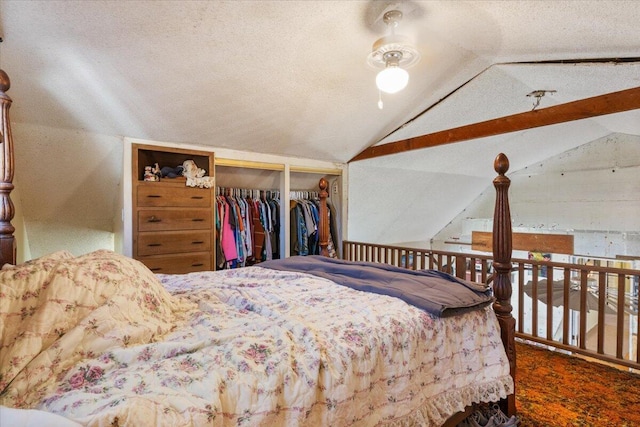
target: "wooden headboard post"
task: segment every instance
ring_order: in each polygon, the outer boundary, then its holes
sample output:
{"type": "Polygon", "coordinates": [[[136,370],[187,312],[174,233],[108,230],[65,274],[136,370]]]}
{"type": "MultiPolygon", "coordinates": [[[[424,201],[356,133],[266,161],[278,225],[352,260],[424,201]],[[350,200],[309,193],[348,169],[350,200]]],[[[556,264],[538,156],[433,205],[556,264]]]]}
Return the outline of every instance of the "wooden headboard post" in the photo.
{"type": "MultiPolygon", "coordinates": [[[[508,196],[510,181],[505,175],[509,168],[508,158],[501,152],[494,161],[494,169],[499,175],[494,179],[493,183],[496,190],[496,198],[493,223],[493,266],[494,270],[493,291],[496,299],[493,305],[501,330],[501,336],[509,360],[511,375],[515,383],[516,367],[515,340],[515,320],[512,314],[511,298],[512,294],[512,286],[510,276],[512,267],[511,263],[512,247],[512,228],[508,196]]],[[[516,414],[515,392],[501,403],[503,412],[510,416],[516,414]]]]}
{"type": "Polygon", "coordinates": [[[318,229],[320,251],[320,255],[327,257],[329,256],[328,248],[329,236],[329,220],[327,202],[326,200],[328,196],[327,187],[328,189],[328,181],[324,178],[320,178],[319,185],[320,190],[319,194],[320,202],[320,210],[319,214],[320,218],[318,229]]]}
{"type": "Polygon", "coordinates": [[[15,213],[15,209],[10,197],[10,194],[14,187],[13,183],[14,169],[14,158],[12,137],[9,116],[9,111],[12,101],[10,97],[6,94],[10,87],[10,81],[8,75],[2,70],[0,70],[0,105],[1,109],[0,148],[0,266],[7,263],[16,264],[16,249],[14,236],[13,234],[15,230],[11,223],[15,213]]]}

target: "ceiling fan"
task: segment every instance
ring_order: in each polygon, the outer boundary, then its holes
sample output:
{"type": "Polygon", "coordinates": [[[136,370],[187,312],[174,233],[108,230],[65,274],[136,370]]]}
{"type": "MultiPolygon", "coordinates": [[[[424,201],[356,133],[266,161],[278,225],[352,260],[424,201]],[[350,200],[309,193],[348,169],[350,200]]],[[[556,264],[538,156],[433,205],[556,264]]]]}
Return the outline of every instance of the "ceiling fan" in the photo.
{"type": "Polygon", "coordinates": [[[392,94],[403,90],[409,82],[409,74],[406,70],[420,61],[420,54],[407,37],[398,33],[397,30],[403,17],[402,9],[394,5],[387,8],[379,18],[386,26],[388,34],[378,39],[373,43],[372,50],[367,57],[367,63],[374,68],[380,69],[376,77],[376,85],[379,91],[378,108],[383,109],[381,92],[392,94]]]}

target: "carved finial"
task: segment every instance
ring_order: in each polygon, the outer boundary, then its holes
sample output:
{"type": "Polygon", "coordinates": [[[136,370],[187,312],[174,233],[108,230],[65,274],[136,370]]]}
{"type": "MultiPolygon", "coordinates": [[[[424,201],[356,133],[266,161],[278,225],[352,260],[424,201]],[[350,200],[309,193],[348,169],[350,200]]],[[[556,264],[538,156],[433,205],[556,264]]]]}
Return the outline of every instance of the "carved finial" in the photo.
{"type": "Polygon", "coordinates": [[[0,92],[6,92],[9,90],[10,86],[10,80],[8,76],[4,70],[0,69],[0,92]]]}
{"type": "Polygon", "coordinates": [[[320,220],[318,224],[318,237],[320,249],[320,255],[327,257],[329,256],[328,246],[329,242],[329,216],[327,204],[327,200],[328,195],[327,190],[328,186],[328,182],[324,177],[319,180],[319,186],[320,190],[319,195],[320,202],[319,211],[320,220]]]}
{"type": "Polygon", "coordinates": [[[321,178],[319,182],[319,187],[321,191],[326,191],[326,190],[328,187],[328,182],[325,178],[321,178]]]}
{"type": "Polygon", "coordinates": [[[509,161],[507,157],[504,153],[499,153],[496,157],[494,161],[494,168],[496,172],[500,175],[503,175],[508,171],[509,167],[509,161]]]}

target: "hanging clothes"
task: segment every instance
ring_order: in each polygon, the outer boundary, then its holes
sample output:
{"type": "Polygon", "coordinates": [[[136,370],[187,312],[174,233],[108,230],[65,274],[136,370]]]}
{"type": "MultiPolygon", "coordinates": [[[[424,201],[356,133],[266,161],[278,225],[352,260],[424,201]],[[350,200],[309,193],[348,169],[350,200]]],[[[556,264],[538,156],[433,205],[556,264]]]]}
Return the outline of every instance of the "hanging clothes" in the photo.
{"type": "Polygon", "coordinates": [[[222,216],[220,221],[222,225],[221,232],[221,242],[222,252],[226,261],[231,262],[237,260],[237,249],[235,241],[234,222],[232,212],[232,208],[225,197],[217,197],[218,209],[222,216]]]}
{"type": "Polygon", "coordinates": [[[279,240],[279,192],[217,187],[216,192],[216,223],[219,241],[215,243],[220,246],[221,258],[217,263],[217,269],[234,268],[249,265],[269,259],[279,258],[279,245],[272,245],[279,240]]]}
{"type": "MultiPolygon", "coordinates": [[[[291,255],[298,255],[303,256],[320,254],[319,235],[320,209],[320,200],[317,192],[299,191],[292,191],[290,194],[291,203],[290,204],[290,247],[291,255]]],[[[335,230],[335,223],[333,228],[330,227],[328,247],[330,257],[336,258],[337,256],[331,230],[335,230]]],[[[332,220],[335,222],[335,215],[330,214],[329,202],[327,199],[329,219],[331,224],[332,220]]]]}
{"type": "Polygon", "coordinates": [[[259,200],[251,200],[251,204],[253,215],[253,253],[255,257],[260,256],[263,252],[265,241],[265,231],[261,217],[260,203],[259,200]]]}

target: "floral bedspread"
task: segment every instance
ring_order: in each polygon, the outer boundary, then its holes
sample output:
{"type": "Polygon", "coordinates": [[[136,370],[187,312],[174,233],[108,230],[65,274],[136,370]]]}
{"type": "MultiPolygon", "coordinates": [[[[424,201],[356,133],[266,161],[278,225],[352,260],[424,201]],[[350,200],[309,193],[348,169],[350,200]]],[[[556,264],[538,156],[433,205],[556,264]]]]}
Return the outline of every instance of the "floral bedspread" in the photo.
{"type": "Polygon", "coordinates": [[[311,426],[440,425],[447,417],[472,402],[496,400],[512,392],[513,385],[495,317],[490,308],[440,320],[395,298],[353,290],[310,275],[252,267],[226,271],[154,276],[139,262],[103,250],[83,257],[56,256],[0,272],[0,307],[2,338],[0,350],[0,405],[22,408],[35,408],[57,413],[85,425],[106,426],[311,426]]]}

